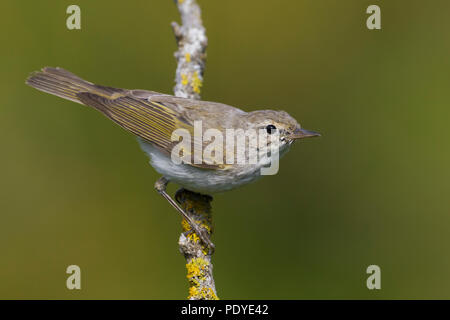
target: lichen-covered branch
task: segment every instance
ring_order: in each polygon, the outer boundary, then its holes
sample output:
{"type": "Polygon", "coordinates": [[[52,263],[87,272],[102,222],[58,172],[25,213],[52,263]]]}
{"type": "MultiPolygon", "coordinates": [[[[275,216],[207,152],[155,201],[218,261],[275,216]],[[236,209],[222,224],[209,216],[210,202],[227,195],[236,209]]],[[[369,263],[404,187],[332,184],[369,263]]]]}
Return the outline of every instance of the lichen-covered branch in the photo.
{"type": "MultiPolygon", "coordinates": [[[[179,239],[179,247],[186,259],[187,276],[189,284],[189,294],[188,299],[193,300],[218,300],[213,275],[213,266],[211,260],[212,252],[202,243],[197,235],[193,233],[187,220],[182,220],[182,232],[179,239]]],[[[176,194],[175,199],[179,202],[181,206],[200,227],[205,228],[210,236],[213,232],[211,210],[211,206],[212,196],[204,195],[189,191],[185,189],[179,189],[176,194]]]]}
{"type": "Polygon", "coordinates": [[[205,65],[207,42],[206,32],[201,19],[201,11],[195,0],[175,0],[177,6],[181,16],[182,24],[181,26],[172,21],[172,27],[174,31],[178,47],[175,57],[177,59],[176,84],[174,88],[175,96],[194,99],[200,99],[200,94],[203,81],[203,74],[205,65]]]}
{"type": "MultiPolygon", "coordinates": [[[[202,24],[200,9],[195,0],[174,0],[180,13],[182,22],[181,26],[174,22],[172,24],[178,48],[175,54],[177,65],[174,94],[179,97],[194,99],[200,99],[200,94],[203,81],[203,74],[205,65],[207,41],[206,32],[202,24]]],[[[179,239],[179,249],[186,259],[187,276],[189,283],[189,291],[188,300],[213,300],[218,299],[213,276],[213,266],[211,262],[212,252],[191,229],[187,221],[183,219],[182,224],[182,232],[179,239]]],[[[185,189],[179,189],[175,198],[188,215],[201,227],[207,230],[210,237],[213,230],[210,204],[212,197],[192,192],[185,189]]]]}

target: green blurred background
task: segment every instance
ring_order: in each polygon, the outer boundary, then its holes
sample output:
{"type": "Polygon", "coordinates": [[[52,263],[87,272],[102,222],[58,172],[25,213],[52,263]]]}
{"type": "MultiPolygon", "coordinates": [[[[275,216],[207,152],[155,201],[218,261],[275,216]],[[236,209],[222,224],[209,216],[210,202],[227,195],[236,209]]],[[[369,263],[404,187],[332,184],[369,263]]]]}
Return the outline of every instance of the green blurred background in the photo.
{"type": "MultiPolygon", "coordinates": [[[[450,298],[450,152],[449,148],[450,92],[450,28],[449,1],[290,0],[264,1],[251,0],[201,1],[203,18],[209,39],[208,59],[202,98],[238,106],[249,111],[264,108],[285,109],[306,128],[322,132],[322,138],[297,143],[282,161],[279,173],[236,191],[215,195],[214,208],[216,253],[212,259],[219,298],[306,299],[450,298]],[[381,6],[382,30],[372,32],[366,28],[366,8],[373,3],[381,6]],[[366,268],[373,263],[381,267],[382,290],[369,291],[366,287],[366,268]]],[[[29,73],[44,66],[61,66],[91,81],[109,86],[149,89],[171,94],[176,65],[172,53],[177,49],[169,22],[180,18],[172,0],[87,1],[46,1],[2,0],[1,13],[0,139],[1,143],[0,224],[0,298],[87,299],[184,299],[187,295],[184,261],[176,246],[181,228],[179,215],[152,189],[157,176],[133,137],[94,110],[36,91],[23,83],[29,73]],[[68,31],[65,24],[67,6],[76,3],[82,8],[82,30],[68,31]],[[82,290],[69,291],[65,286],[67,265],[78,264],[82,271],[82,290]]]]}

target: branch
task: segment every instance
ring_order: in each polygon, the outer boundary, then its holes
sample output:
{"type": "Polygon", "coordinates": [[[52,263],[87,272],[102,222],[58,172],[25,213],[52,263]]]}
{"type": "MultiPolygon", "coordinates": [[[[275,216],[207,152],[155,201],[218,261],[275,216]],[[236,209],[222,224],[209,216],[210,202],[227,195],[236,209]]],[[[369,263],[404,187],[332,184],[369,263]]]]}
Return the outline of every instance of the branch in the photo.
{"type": "Polygon", "coordinates": [[[181,16],[182,26],[179,26],[176,22],[172,22],[172,26],[178,45],[178,51],[174,54],[178,64],[176,72],[176,85],[174,89],[175,96],[200,100],[200,93],[203,80],[203,75],[205,64],[207,41],[206,32],[201,20],[201,11],[195,0],[175,0],[181,16]]]}
{"type": "MultiPolygon", "coordinates": [[[[200,93],[203,80],[203,75],[205,64],[207,42],[206,31],[202,24],[200,9],[195,0],[174,0],[181,15],[182,26],[173,21],[172,26],[178,46],[175,56],[177,60],[176,83],[174,90],[175,96],[200,100],[200,93]]],[[[189,283],[189,300],[218,300],[213,275],[213,266],[211,262],[212,252],[202,244],[199,238],[191,229],[187,221],[183,219],[182,224],[183,231],[179,239],[179,248],[186,260],[187,276],[189,283]]],[[[213,200],[211,196],[198,194],[185,189],[181,189],[176,192],[175,198],[190,217],[208,231],[210,237],[213,230],[210,202],[213,200]]]]}

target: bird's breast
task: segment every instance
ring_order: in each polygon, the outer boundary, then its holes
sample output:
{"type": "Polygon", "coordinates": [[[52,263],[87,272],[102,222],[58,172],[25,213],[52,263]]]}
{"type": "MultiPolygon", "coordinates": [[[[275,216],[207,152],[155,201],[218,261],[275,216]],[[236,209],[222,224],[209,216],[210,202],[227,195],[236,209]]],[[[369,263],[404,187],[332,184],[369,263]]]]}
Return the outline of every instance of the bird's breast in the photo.
{"type": "Polygon", "coordinates": [[[252,182],[260,177],[260,166],[251,164],[243,165],[233,165],[231,169],[223,170],[205,169],[196,167],[186,164],[175,164],[170,157],[151,144],[139,138],[140,146],[150,158],[150,163],[155,170],[171,181],[176,183],[189,190],[207,194],[221,192],[231,190],[245,184],[252,182]]]}

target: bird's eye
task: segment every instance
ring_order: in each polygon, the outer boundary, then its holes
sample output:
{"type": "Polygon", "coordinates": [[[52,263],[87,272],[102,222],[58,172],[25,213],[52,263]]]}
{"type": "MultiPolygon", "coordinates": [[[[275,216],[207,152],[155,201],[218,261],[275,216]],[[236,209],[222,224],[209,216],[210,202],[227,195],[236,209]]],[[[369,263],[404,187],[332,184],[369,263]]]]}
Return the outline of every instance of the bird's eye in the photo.
{"type": "Polygon", "coordinates": [[[267,133],[270,134],[275,133],[276,129],[277,129],[274,125],[270,124],[271,125],[267,125],[266,128],[267,133]]]}

